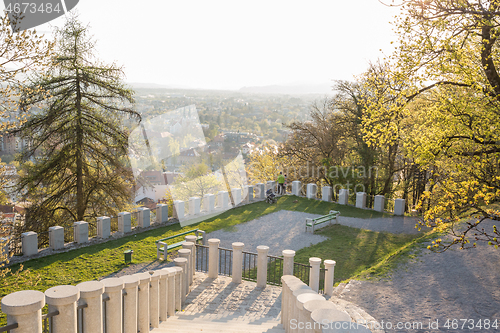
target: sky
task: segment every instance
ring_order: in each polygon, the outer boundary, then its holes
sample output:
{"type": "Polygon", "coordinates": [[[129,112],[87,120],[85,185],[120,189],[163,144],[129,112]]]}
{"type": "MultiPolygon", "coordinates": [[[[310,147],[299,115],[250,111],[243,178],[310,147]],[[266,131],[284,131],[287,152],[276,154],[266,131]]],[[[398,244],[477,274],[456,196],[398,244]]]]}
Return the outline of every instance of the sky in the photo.
{"type": "MultiPolygon", "coordinates": [[[[106,62],[115,62],[124,67],[127,82],[136,82],[209,89],[238,89],[245,86],[256,86],[330,83],[334,80],[352,80],[368,68],[368,63],[390,54],[394,48],[389,42],[395,39],[391,23],[399,10],[382,5],[378,0],[314,0],[308,1],[254,0],[250,1],[146,0],[140,1],[118,0],[81,0],[76,7],[81,21],[90,26],[90,31],[97,42],[96,47],[99,58],[106,62]]],[[[60,18],[38,27],[36,31],[51,32],[51,26],[62,26],[65,18],[60,18]]]]}

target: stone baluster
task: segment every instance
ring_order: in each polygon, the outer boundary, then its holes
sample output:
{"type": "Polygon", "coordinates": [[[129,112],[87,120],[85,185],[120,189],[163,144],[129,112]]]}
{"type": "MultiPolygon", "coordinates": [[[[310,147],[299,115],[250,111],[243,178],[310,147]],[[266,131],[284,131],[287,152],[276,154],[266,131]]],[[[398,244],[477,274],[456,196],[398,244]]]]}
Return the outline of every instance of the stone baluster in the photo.
{"type": "Polygon", "coordinates": [[[403,216],[405,211],[405,200],[403,199],[395,199],[394,206],[394,215],[396,215],[403,216]]]}
{"type": "Polygon", "coordinates": [[[300,196],[301,186],[302,186],[300,181],[293,181],[292,184],[292,194],[296,196],[300,196]]]}
{"type": "Polygon", "coordinates": [[[219,255],[219,248],[220,240],[218,239],[210,239],[208,240],[209,248],[209,260],[208,277],[213,279],[218,277],[219,255]]]}
{"type": "Polygon", "coordinates": [[[76,286],[80,292],[80,296],[79,305],[87,305],[87,307],[83,309],[82,321],[83,333],[102,333],[103,329],[102,306],[102,296],[104,292],[104,283],[97,281],[87,281],[81,283],[76,286]]]}
{"type": "Polygon", "coordinates": [[[318,294],[312,293],[304,293],[302,294],[297,296],[296,300],[295,305],[297,308],[298,317],[296,318],[299,325],[298,326],[298,330],[296,330],[300,333],[305,333],[305,324],[307,321],[307,315],[304,309],[304,305],[307,301],[318,300],[324,300],[326,299],[322,296],[318,294]]]}
{"type": "Polygon", "coordinates": [[[326,295],[331,296],[333,295],[334,277],[334,270],[336,263],[334,260],[324,260],[324,264],[326,269],[325,276],[324,287],[324,291],[326,295]]]}
{"type": "Polygon", "coordinates": [[[182,281],[182,276],[183,272],[182,267],[181,268],[182,264],[175,260],[177,259],[182,260],[186,260],[181,258],[177,258],[173,260],[175,261],[174,262],[177,266],[171,268],[175,271],[174,278],[174,282],[175,302],[174,313],[175,315],[175,310],[181,310],[182,302],[182,292],[183,288],[182,281]]]}
{"type": "Polygon", "coordinates": [[[308,184],[307,185],[307,193],[306,195],[308,199],[314,199],[316,198],[317,190],[317,185],[312,183],[308,184]]]}
{"type": "Polygon", "coordinates": [[[319,292],[319,285],[320,269],[321,259],[319,258],[313,257],[309,259],[309,263],[311,267],[310,270],[309,286],[317,293],[319,292]]]}
{"type": "Polygon", "coordinates": [[[130,212],[120,212],[118,215],[118,232],[122,234],[126,233],[131,232],[131,216],[130,212]]]}
{"type": "MultiPolygon", "coordinates": [[[[169,291],[168,288],[168,277],[169,271],[162,269],[154,272],[154,275],[159,275],[159,320],[164,322],[167,318],[168,314],[169,291]]],[[[153,320],[150,321],[153,323],[153,320]]]]}
{"type": "Polygon", "coordinates": [[[154,272],[149,272],[151,280],[150,283],[149,307],[150,318],[149,320],[151,327],[155,328],[159,328],[160,312],[160,284],[159,286],[161,275],[160,271],[152,271],[154,272]]]}
{"type": "Polygon", "coordinates": [[[50,249],[55,250],[61,249],[64,248],[64,228],[60,226],[55,226],[53,227],[49,227],[49,245],[50,249]]]}
{"type": "Polygon", "coordinates": [[[358,208],[365,209],[366,207],[366,193],[364,192],[357,192],[356,195],[356,207],[358,208]]]}
{"type": "Polygon", "coordinates": [[[60,313],[51,319],[52,325],[52,333],[77,333],[77,302],[80,296],[80,291],[76,286],[64,285],[53,287],[45,291],[45,296],[48,307],[48,312],[51,313],[57,311],[60,313]]]}
{"type": "Polygon", "coordinates": [[[123,310],[123,323],[124,333],[137,333],[138,323],[138,305],[137,298],[138,294],[139,278],[135,275],[128,275],[120,277],[124,282],[123,310]]]}
{"type": "MultiPolygon", "coordinates": [[[[180,282],[176,282],[176,290],[178,289],[179,291],[180,306],[177,306],[177,294],[176,297],[176,307],[179,311],[181,308],[182,304],[184,304],[186,297],[187,293],[186,292],[185,280],[186,282],[185,274],[186,276],[187,264],[188,260],[189,259],[180,257],[181,258],[175,258],[174,261],[175,265],[181,269],[180,274],[179,272],[177,276],[176,274],[176,280],[178,277],[179,281],[180,282]]],[[[187,288],[189,288],[188,285],[187,288]]]]}
{"type": "Polygon", "coordinates": [[[21,234],[22,244],[22,251],[24,256],[29,256],[34,255],[38,253],[38,242],[37,233],[35,232],[29,231],[31,232],[26,232],[21,234]]]}
{"type": "Polygon", "coordinates": [[[292,293],[292,295],[289,300],[290,315],[289,318],[290,327],[288,332],[297,333],[299,332],[298,328],[299,316],[299,310],[296,305],[297,297],[303,294],[313,294],[317,295],[317,292],[316,292],[306,285],[302,284],[304,285],[299,285],[294,288],[296,288],[292,293]]]}
{"type": "Polygon", "coordinates": [[[291,250],[284,250],[283,249],[282,254],[284,258],[283,263],[283,275],[293,275],[294,265],[294,261],[295,251],[291,250]]]}
{"type": "Polygon", "coordinates": [[[175,315],[176,305],[176,295],[175,280],[175,276],[177,271],[176,267],[167,267],[162,270],[167,272],[167,316],[171,316],[175,315]]]}
{"type": "Polygon", "coordinates": [[[339,204],[343,205],[347,205],[348,203],[349,193],[349,189],[340,189],[339,194],[339,204]]]}
{"type": "Polygon", "coordinates": [[[105,321],[106,331],[109,332],[123,333],[122,325],[123,327],[123,295],[124,283],[123,279],[119,278],[108,278],[101,281],[104,286],[104,291],[103,298],[110,298],[106,303],[105,301],[106,316],[103,320],[105,321]]]}
{"type": "Polygon", "coordinates": [[[184,257],[188,259],[186,271],[186,279],[187,287],[186,293],[190,292],[189,291],[189,287],[192,283],[193,277],[193,268],[192,255],[194,244],[195,243],[189,242],[184,242],[182,245],[182,249],[179,250],[178,253],[180,257],[184,257]]]}
{"type": "Polygon", "coordinates": [[[385,202],[385,196],[381,195],[376,195],[374,201],[374,210],[380,212],[384,212],[385,202]]]}
{"type": "Polygon", "coordinates": [[[138,296],[138,304],[137,325],[139,332],[149,332],[150,328],[150,287],[151,277],[149,273],[137,273],[133,275],[139,279],[138,296]]]}
{"type": "Polygon", "coordinates": [[[185,216],[185,205],[184,201],[179,200],[176,200],[172,203],[174,203],[174,217],[178,219],[179,221],[183,221],[185,216]]]}
{"type": "MultiPolygon", "coordinates": [[[[318,309],[328,309],[341,312],[334,303],[324,300],[311,300],[306,302],[305,302],[303,306],[305,319],[304,318],[304,322],[306,326],[305,333],[313,333],[317,330],[321,331],[321,326],[311,320],[311,313],[318,309]]],[[[344,315],[338,314],[340,319],[344,321],[349,321],[350,319],[349,314],[348,316],[345,312],[344,315]]]]}
{"type": "Polygon", "coordinates": [[[232,270],[232,282],[238,284],[242,282],[242,271],[243,255],[242,251],[244,246],[244,243],[240,242],[235,242],[233,243],[232,244],[233,253],[232,270]]]}
{"type": "Polygon", "coordinates": [[[193,245],[187,248],[191,250],[191,276],[192,274],[191,282],[192,284],[192,278],[193,280],[196,270],[196,253],[197,249],[196,246],[197,240],[197,236],[193,235],[187,235],[189,236],[185,236],[185,239],[186,243],[192,243],[193,245]]]}
{"type": "Polygon", "coordinates": [[[260,288],[265,288],[267,283],[267,266],[268,260],[267,255],[270,247],[261,245],[257,246],[258,258],[257,257],[258,262],[257,267],[257,287],[260,288]]]}
{"type": "Polygon", "coordinates": [[[143,207],[142,207],[138,209],[138,226],[141,228],[145,228],[150,226],[150,212],[149,208],[143,207]]]}
{"type": "Polygon", "coordinates": [[[7,315],[7,325],[18,323],[18,328],[11,330],[12,333],[42,333],[42,309],[45,304],[45,294],[39,291],[25,290],[12,293],[2,298],[1,303],[1,311],[7,315]]]}
{"type": "Polygon", "coordinates": [[[97,218],[97,237],[104,239],[110,237],[111,233],[110,222],[110,217],[104,216],[97,218]]]}
{"type": "Polygon", "coordinates": [[[328,186],[323,186],[322,189],[322,201],[330,202],[331,201],[332,193],[332,187],[328,186]]]}
{"type": "Polygon", "coordinates": [[[157,204],[156,211],[156,223],[164,223],[168,222],[168,205],[166,204],[157,204]]]}
{"type": "Polygon", "coordinates": [[[84,221],[73,222],[74,232],[74,241],[79,244],[86,243],[89,241],[89,234],[88,223],[84,221]]]}

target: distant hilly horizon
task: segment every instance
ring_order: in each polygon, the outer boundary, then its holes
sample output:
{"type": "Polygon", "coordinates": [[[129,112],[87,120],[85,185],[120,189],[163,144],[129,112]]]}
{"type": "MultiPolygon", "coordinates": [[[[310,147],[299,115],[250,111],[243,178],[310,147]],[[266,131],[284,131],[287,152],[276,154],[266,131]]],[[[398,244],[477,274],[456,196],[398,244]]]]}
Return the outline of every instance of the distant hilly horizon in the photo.
{"type": "Polygon", "coordinates": [[[196,88],[180,85],[172,85],[152,83],[134,82],[129,82],[128,84],[137,89],[171,89],[194,90],[214,90],[233,91],[245,93],[272,94],[298,95],[309,94],[324,94],[329,95],[333,94],[332,87],[332,83],[328,83],[312,84],[304,83],[277,85],[253,86],[245,86],[239,89],[229,90],[231,89],[220,89],[196,88]]]}

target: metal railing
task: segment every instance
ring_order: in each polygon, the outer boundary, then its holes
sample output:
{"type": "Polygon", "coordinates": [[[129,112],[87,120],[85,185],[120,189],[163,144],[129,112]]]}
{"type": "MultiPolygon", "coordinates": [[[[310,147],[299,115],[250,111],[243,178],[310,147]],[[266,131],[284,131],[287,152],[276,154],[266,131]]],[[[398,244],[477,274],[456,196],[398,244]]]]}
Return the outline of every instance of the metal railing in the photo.
{"type": "Polygon", "coordinates": [[[5,332],[10,333],[10,329],[11,330],[18,328],[18,323],[12,323],[14,324],[5,325],[7,326],[0,327],[0,332],[5,332]]]}
{"type": "Polygon", "coordinates": [[[52,317],[59,315],[59,311],[55,311],[50,313],[42,315],[42,332],[45,333],[52,333],[52,317]]]}
{"type": "Polygon", "coordinates": [[[228,276],[232,276],[232,254],[233,250],[231,249],[219,248],[219,266],[218,273],[219,275],[228,276]]]}
{"type": "Polygon", "coordinates": [[[322,268],[320,269],[319,284],[319,292],[320,294],[324,294],[325,284],[325,277],[327,269],[326,268],[322,268]]]}
{"type": "Polygon", "coordinates": [[[243,262],[242,279],[250,281],[257,281],[257,262],[258,254],[244,251],[242,251],[243,257],[243,262]]]}
{"type": "Polygon", "coordinates": [[[268,261],[267,266],[267,284],[281,286],[281,277],[283,274],[283,258],[281,257],[272,256],[268,255],[267,257],[268,261]]]}
{"type": "Polygon", "coordinates": [[[196,255],[195,270],[197,271],[204,272],[208,272],[208,260],[209,246],[198,244],[196,244],[196,255]]]}
{"type": "Polygon", "coordinates": [[[293,275],[300,279],[303,282],[308,285],[309,285],[309,279],[310,269],[312,266],[295,262],[294,263],[293,275]]]}

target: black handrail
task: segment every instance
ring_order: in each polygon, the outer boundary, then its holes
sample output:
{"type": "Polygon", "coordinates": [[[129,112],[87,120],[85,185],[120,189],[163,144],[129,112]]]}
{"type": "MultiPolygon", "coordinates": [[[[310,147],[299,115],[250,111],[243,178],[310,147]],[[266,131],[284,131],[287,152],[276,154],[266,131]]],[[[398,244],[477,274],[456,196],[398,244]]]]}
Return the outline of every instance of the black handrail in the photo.
{"type": "Polygon", "coordinates": [[[18,323],[12,323],[14,324],[10,324],[6,326],[0,327],[0,332],[9,332],[10,330],[18,328],[18,323]]]}

